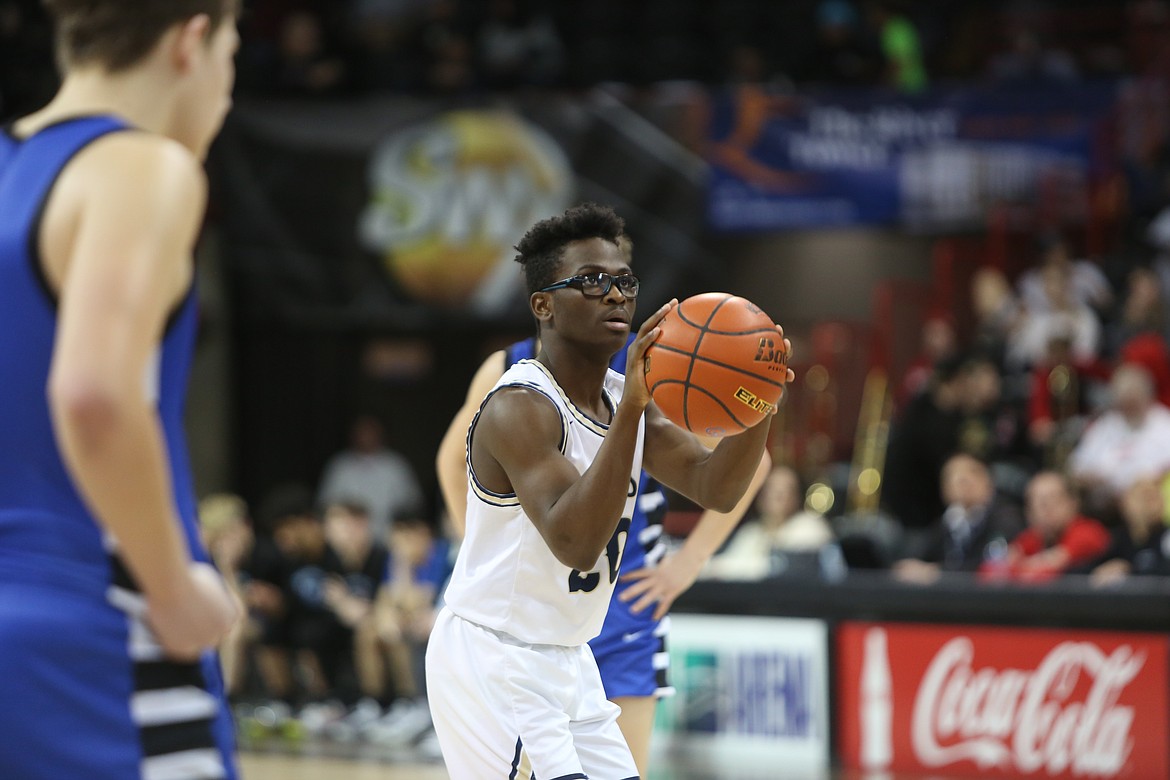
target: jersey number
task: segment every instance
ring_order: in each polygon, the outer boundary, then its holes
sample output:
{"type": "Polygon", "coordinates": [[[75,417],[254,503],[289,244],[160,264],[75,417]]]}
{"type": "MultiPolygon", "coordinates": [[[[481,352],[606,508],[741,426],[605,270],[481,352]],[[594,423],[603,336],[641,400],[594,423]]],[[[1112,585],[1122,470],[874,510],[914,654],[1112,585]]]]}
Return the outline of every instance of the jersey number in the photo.
{"type": "MultiPolygon", "coordinates": [[[[623,517],[619,522],[612,537],[607,544],[605,553],[608,563],[609,583],[613,584],[616,580],[626,540],[632,519],[623,517]]],[[[575,568],[570,574],[568,580],[569,593],[581,591],[586,593],[594,591],[600,583],[601,573],[596,571],[584,574],[575,568]]]]}

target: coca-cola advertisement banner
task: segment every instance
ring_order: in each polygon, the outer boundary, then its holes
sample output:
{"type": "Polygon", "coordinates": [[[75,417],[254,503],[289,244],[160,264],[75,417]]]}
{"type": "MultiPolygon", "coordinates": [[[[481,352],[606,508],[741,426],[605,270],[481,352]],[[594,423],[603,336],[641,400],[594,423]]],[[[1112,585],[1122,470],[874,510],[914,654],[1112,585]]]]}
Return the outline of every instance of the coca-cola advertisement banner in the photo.
{"type": "Polygon", "coordinates": [[[837,698],[838,748],[844,767],[867,770],[929,771],[955,775],[1032,778],[1131,778],[1135,780],[1170,777],[1168,637],[1155,634],[1014,628],[861,623],[842,624],[837,634],[837,698]]]}
{"type": "Polygon", "coordinates": [[[720,777],[776,777],[776,766],[785,766],[788,780],[821,777],[829,764],[828,631],[824,621],[775,618],[674,614],[668,641],[670,657],[670,681],[677,693],[662,700],[657,710],[655,748],[684,761],[693,771],[720,777]]]}

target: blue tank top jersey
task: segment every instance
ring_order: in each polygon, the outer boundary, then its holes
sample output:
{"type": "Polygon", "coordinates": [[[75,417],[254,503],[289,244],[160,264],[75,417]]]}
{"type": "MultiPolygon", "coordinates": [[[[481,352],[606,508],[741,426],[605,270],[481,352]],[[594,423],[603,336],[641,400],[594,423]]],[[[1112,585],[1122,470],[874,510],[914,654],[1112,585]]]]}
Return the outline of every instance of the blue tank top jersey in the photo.
{"type": "MultiPolygon", "coordinates": [[[[46,394],[57,323],[56,297],[44,274],[38,247],[43,211],[58,177],[72,159],[89,144],[111,133],[134,130],[113,117],[91,116],[57,122],[22,140],[0,129],[0,549],[0,667],[6,671],[6,696],[20,706],[0,707],[0,775],[16,777],[83,777],[106,780],[161,776],[181,760],[185,769],[173,777],[235,778],[231,725],[213,652],[195,664],[167,660],[144,623],[143,602],[122,565],[110,554],[101,529],[74,486],[56,443],[46,394]]],[[[191,289],[172,314],[146,381],[155,393],[168,456],[175,508],[193,556],[208,560],[198,536],[195,497],[181,418],[196,331],[196,301],[191,289]]]]}
{"type": "MultiPolygon", "coordinates": [[[[0,312],[0,557],[16,556],[26,563],[40,557],[69,561],[67,575],[101,580],[112,576],[99,527],[83,503],[66,470],[54,438],[46,391],[56,327],[56,299],[44,276],[36,245],[44,206],[61,170],[84,146],[109,133],[129,129],[114,118],[92,117],[56,123],[21,142],[7,133],[0,134],[0,289],[4,293],[0,312]]],[[[192,551],[205,560],[197,533],[195,500],[182,423],[182,415],[196,327],[196,305],[193,289],[173,314],[158,354],[156,382],[160,418],[164,427],[176,507],[192,551]]]]}
{"type": "MultiPolygon", "coordinates": [[[[667,507],[666,498],[660,486],[643,471],[640,480],[638,497],[621,563],[621,571],[628,572],[655,565],[667,551],[662,537],[663,528],[662,523],[667,507]]],[[[601,634],[591,644],[602,641],[608,637],[628,634],[654,624],[652,618],[653,606],[640,613],[631,613],[629,603],[620,601],[618,597],[629,584],[620,582],[614,592],[601,634]]],[[[535,339],[531,338],[514,344],[506,348],[505,369],[521,360],[535,357],[535,339]]],[[[623,348],[610,362],[611,368],[625,375],[627,351],[623,348]]]]}

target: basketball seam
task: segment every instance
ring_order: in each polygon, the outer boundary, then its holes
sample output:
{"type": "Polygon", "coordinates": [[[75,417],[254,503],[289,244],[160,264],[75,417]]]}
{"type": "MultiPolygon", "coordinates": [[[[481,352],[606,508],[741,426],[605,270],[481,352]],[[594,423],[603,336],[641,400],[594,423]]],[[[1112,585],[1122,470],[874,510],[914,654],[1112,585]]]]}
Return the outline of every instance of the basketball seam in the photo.
{"type": "MultiPolygon", "coordinates": [[[[724,368],[764,382],[779,388],[783,388],[785,383],[772,380],[764,376],[733,365],[721,362],[705,356],[693,355],[694,360],[704,362],[724,368]]],[[[692,354],[675,347],[659,344],[655,344],[655,348],[683,355],[689,355],[692,354]]]]}
{"type": "MultiPolygon", "coordinates": [[[[693,388],[696,392],[700,392],[707,395],[724,410],[731,419],[737,424],[746,429],[752,426],[739,419],[734,413],[732,409],[721,400],[712,392],[700,386],[694,386],[693,388]]],[[[683,380],[677,379],[670,379],[666,380],[661,380],[653,385],[657,387],[664,384],[686,384],[683,380]]],[[[690,429],[688,423],[688,431],[690,429]]]]}
{"type": "MultiPolygon", "coordinates": [[[[683,409],[684,423],[689,431],[694,432],[689,421],[688,398],[691,387],[691,379],[696,360],[701,343],[708,330],[708,326],[722,306],[728,302],[733,297],[729,295],[713,307],[705,323],[699,328],[700,332],[691,352],[683,394],[683,409]]],[[[680,303],[679,310],[679,317],[693,326],[695,325],[684,318],[680,303]]]]}

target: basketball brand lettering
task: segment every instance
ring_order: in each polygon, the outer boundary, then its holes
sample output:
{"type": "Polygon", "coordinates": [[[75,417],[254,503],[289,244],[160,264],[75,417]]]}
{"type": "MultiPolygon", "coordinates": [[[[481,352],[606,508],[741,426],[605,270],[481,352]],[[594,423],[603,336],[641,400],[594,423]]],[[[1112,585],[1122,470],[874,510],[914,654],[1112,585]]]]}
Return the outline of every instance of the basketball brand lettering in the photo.
{"type": "Polygon", "coordinates": [[[734,398],[745,404],[754,411],[763,414],[768,414],[775,410],[775,405],[770,403],[754,394],[745,388],[741,386],[734,392],[734,398]]]}
{"type": "Polygon", "coordinates": [[[1124,644],[1108,655],[1091,642],[1065,642],[1053,648],[1032,672],[1016,669],[973,669],[973,644],[968,637],[957,637],[942,647],[926,671],[915,700],[910,736],[917,758],[927,767],[938,767],[969,759],[982,769],[997,767],[1027,774],[1043,771],[1050,775],[1068,772],[1077,777],[1116,777],[1122,772],[1133,749],[1132,727],[1135,708],[1116,704],[1122,691],[1141,670],[1147,657],[1124,644]],[[1092,682],[1083,700],[1071,700],[1080,679],[1092,682]]]}
{"type": "Polygon", "coordinates": [[[743,301],[746,309],[753,314],[763,314],[763,310],[753,303],[744,299],[743,301]]]}
{"type": "Polygon", "coordinates": [[[777,349],[774,340],[768,337],[762,337],[759,341],[758,351],[753,361],[759,363],[768,363],[767,369],[777,371],[785,371],[787,367],[787,354],[783,348],[777,349]]]}

